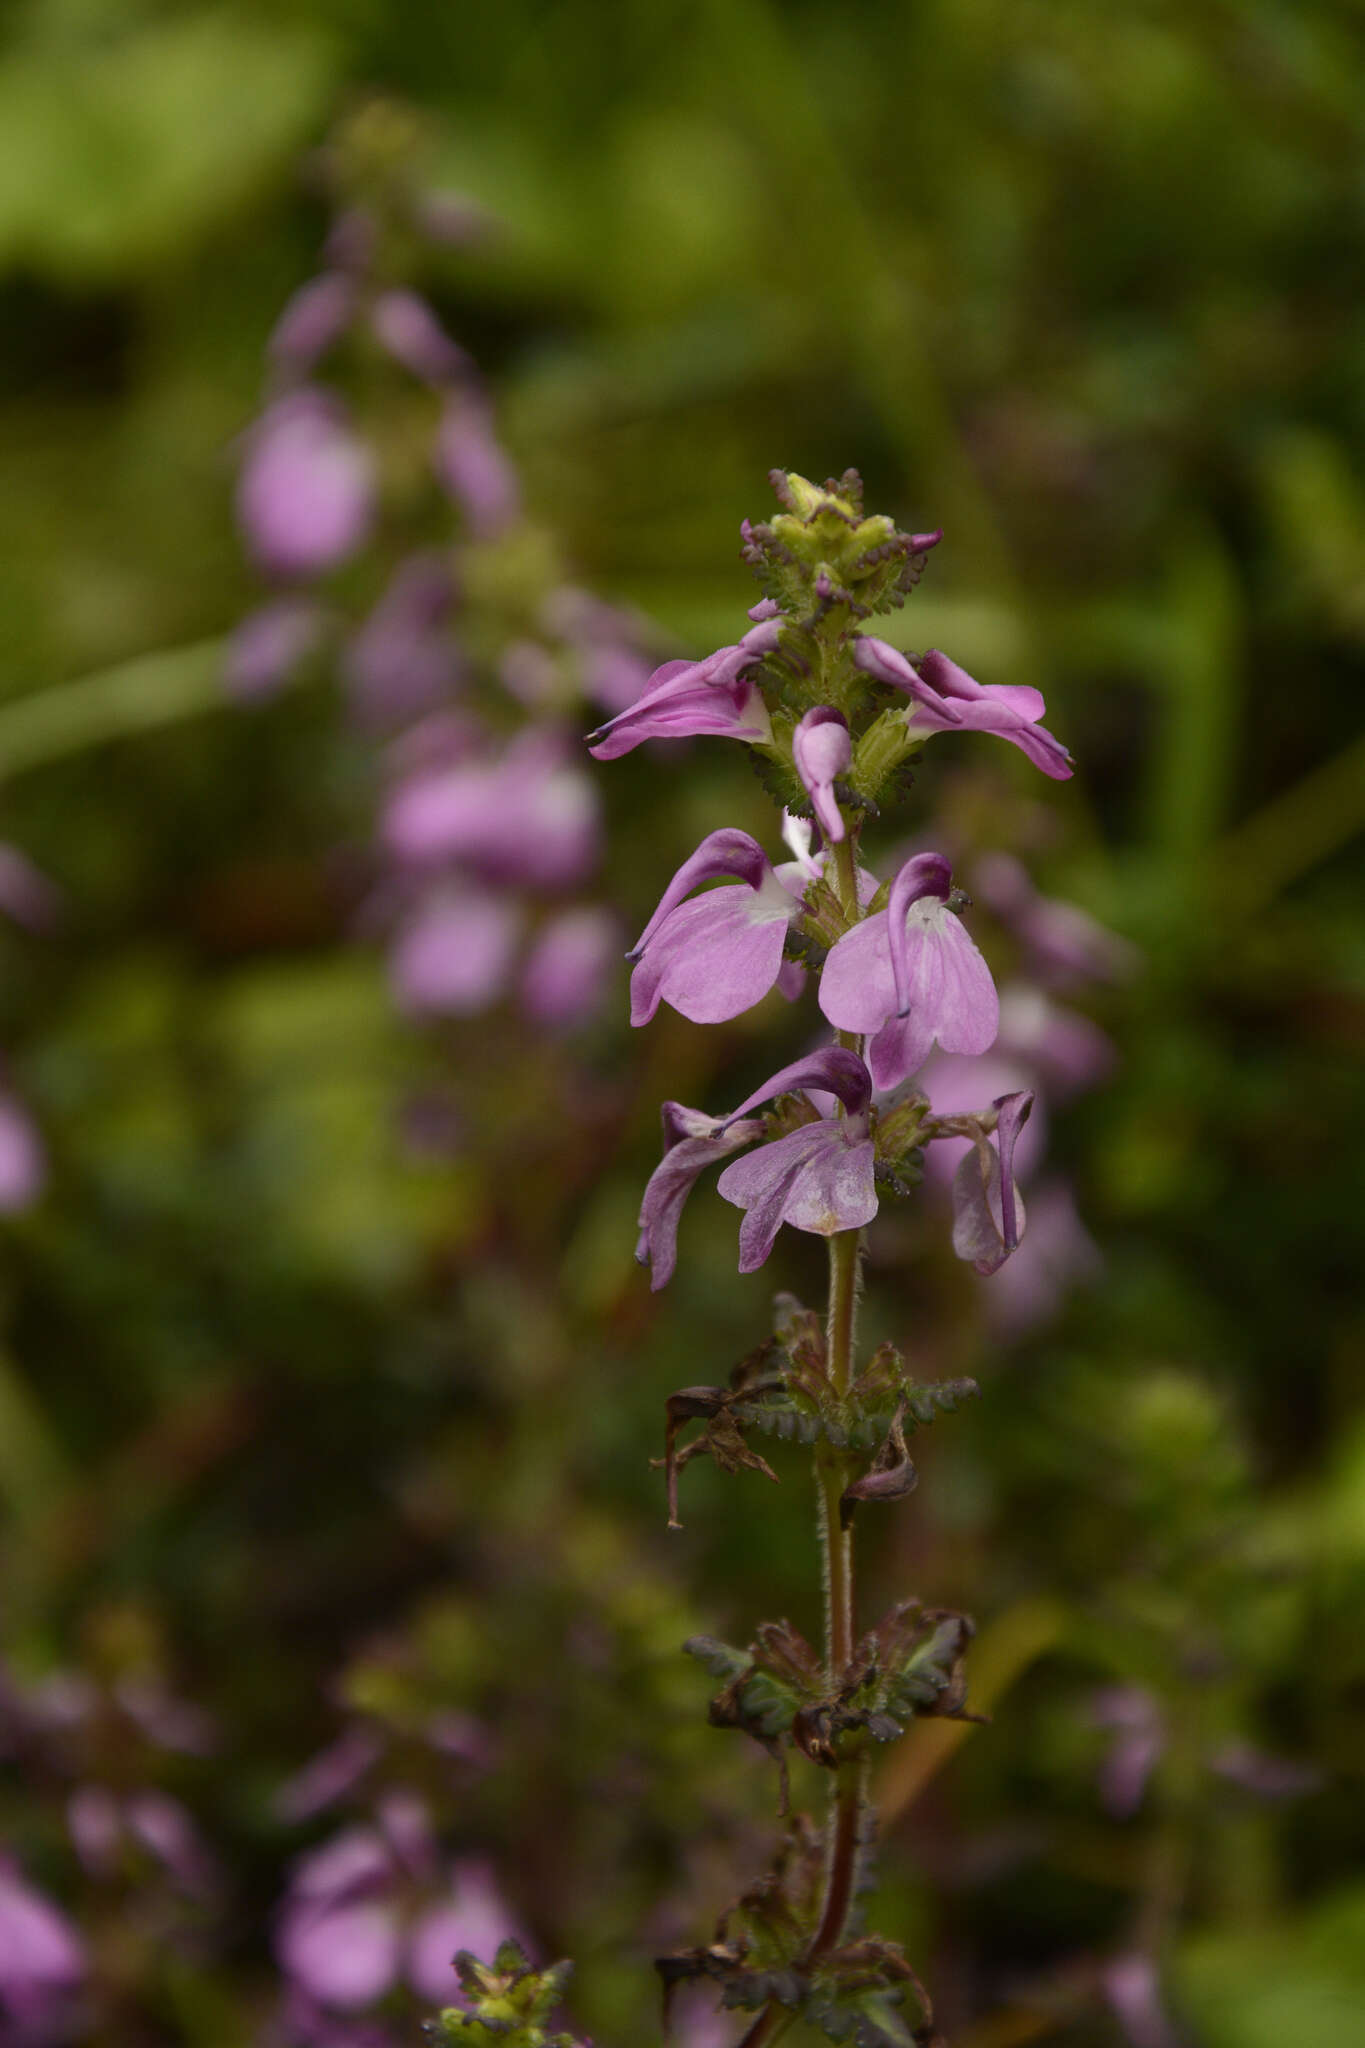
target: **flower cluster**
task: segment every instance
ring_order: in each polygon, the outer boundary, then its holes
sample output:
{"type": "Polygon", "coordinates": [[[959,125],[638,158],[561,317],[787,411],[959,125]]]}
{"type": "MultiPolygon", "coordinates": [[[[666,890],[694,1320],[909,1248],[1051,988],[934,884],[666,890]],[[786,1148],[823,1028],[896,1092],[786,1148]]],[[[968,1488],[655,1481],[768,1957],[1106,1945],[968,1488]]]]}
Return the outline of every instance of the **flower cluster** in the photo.
{"type": "Polygon", "coordinates": [[[699,1174],[726,1158],[718,1192],[743,1210],[739,1267],[748,1272],[768,1258],[781,1223],[826,1236],[863,1227],[936,1138],[969,1141],[954,1177],[954,1249],[984,1274],[994,1273],[1017,1247],[1025,1219],[1014,1177],[1014,1149],[1034,1099],[1029,1088],[1005,1089],[979,1109],[937,1114],[912,1084],[934,1052],[974,1058],[991,1050],[1001,1023],[993,977],[963,922],[964,898],[942,853],[916,852],[885,882],[864,867],[857,851],[862,822],[931,736],[967,731],[997,734],[1053,779],[1071,774],[1067,751],[1042,725],[1043,697],[1028,685],[979,683],[941,652],[915,660],[858,628],[863,619],[904,600],[938,534],[899,534],[890,520],[863,516],[860,483],[853,472],[820,488],[793,474],[772,477],[784,512],[768,526],[745,525],[745,551],[766,589],[747,634],[701,661],[665,663],[636,700],[588,737],[595,756],[613,760],[646,740],[720,734],[747,743],[786,810],[785,836],[795,858],[776,865],[748,833],[721,829],[709,835],[676,873],[632,951],[631,1022],[644,1025],[664,1001],[695,1022],[723,1022],[750,1008],[776,986],[793,996],[808,972],[818,976],[817,1002],[838,1043],[780,1071],[725,1117],[666,1103],[664,1158],[645,1189],[638,1252],[659,1288],[673,1271],[679,1211],[699,1174]]]}
{"type": "Polygon", "coordinates": [[[364,923],[388,936],[394,992],[405,1011],[420,1016],[471,1016],[510,995],[537,1026],[570,1030],[595,1012],[619,936],[613,918],[583,895],[599,857],[598,795],[576,757],[573,731],[585,697],[614,712],[636,695],[649,673],[636,620],[574,587],[558,571],[549,542],[526,522],[516,471],[496,437],[489,398],[475,366],[422,295],[393,279],[399,250],[478,235],[487,225],[467,202],[420,191],[394,161],[389,110],[370,107],[345,129],[330,158],[339,208],[320,273],[300,288],[281,315],[267,349],[271,384],[266,409],[244,437],[236,506],[247,549],[276,594],[243,622],[231,642],[226,681],[241,699],[265,698],[311,665],[340,670],[353,724],[383,749],[385,768],[374,882],[364,923]]]}

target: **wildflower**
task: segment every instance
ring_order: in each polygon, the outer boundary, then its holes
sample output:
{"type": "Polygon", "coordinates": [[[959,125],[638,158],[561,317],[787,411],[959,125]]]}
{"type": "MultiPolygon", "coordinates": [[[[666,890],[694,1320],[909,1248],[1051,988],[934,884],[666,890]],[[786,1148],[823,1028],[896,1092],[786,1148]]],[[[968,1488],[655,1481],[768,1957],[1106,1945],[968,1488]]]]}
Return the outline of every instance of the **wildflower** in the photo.
{"type": "Polygon", "coordinates": [[[368,722],[395,723],[431,710],[447,696],[462,674],[459,652],[446,630],[453,609],[455,590],[447,561],[434,550],[411,555],[397,567],[387,587],[345,650],[344,667],[354,709],[368,722]]]}
{"type": "MultiPolygon", "coordinates": [[[[723,1022],[754,1006],[776,984],[782,968],[784,944],[791,923],[800,913],[801,901],[750,834],[723,828],[709,835],[677,872],[628,958],[637,963],[631,981],[631,1023],[638,1026],[651,1020],[662,998],[694,1022],[723,1022]],[[686,900],[694,887],[722,875],[738,875],[741,881],[686,900]]],[[[795,864],[784,864],[789,878],[795,864]]]]}
{"type": "Polygon", "coordinates": [[[521,512],[520,489],[514,469],[495,436],[490,409],[482,396],[469,389],[448,399],[437,434],[433,462],[438,481],[463,512],[472,536],[481,540],[493,539],[515,523],[521,512]]]}
{"type": "Polygon", "coordinates": [[[235,629],[229,641],[223,677],[230,694],[242,701],[268,698],[292,679],[296,671],[321,642],[326,626],[326,612],[309,598],[290,593],[250,613],[235,629]]]}
{"type": "Polygon", "coordinates": [[[1013,1156],[1018,1133],[1026,1121],[1033,1102],[1032,1092],[1023,1091],[999,1098],[993,1106],[997,1114],[997,1150],[978,1126],[974,1147],[963,1158],[954,1177],[953,1192],[954,1216],[953,1247],[957,1257],[971,1262],[978,1273],[988,1276],[996,1272],[1018,1245],[1024,1230],[1024,1209],[1013,1175],[1013,1156]]]}
{"type": "Polygon", "coordinates": [[[875,636],[860,636],[854,643],[853,658],[858,667],[879,681],[906,692],[914,701],[906,713],[907,731],[916,738],[951,729],[993,732],[1018,746],[1037,768],[1053,779],[1068,779],[1072,772],[1068,751],[1038,723],[1046,711],[1042,694],[1028,685],[982,685],[940,651],[930,651],[915,668],[903,654],[875,636]]]}
{"type": "Polygon", "coordinates": [[[798,774],[811,797],[816,818],[830,842],[838,842],[845,837],[845,824],[834,793],[834,781],[847,774],[851,761],[851,741],[846,720],[841,713],[830,707],[815,707],[802,717],[793,734],[793,757],[798,774]]]}
{"type": "Polygon", "coordinates": [[[452,886],[426,901],[401,931],[390,962],[391,977],[400,1005],[412,1014],[473,1015],[500,997],[510,974],[521,922],[517,905],[502,896],[468,886],[452,886]]]}
{"type": "Polygon", "coordinates": [[[867,1058],[874,1084],[881,1090],[895,1087],[921,1066],[936,1042],[946,1050],[974,1054],[988,1050],[998,1029],[998,1000],[987,965],[949,904],[952,871],[942,854],[920,854],[904,864],[893,882],[888,907],[852,927],[833,947],[822,972],[819,999],[824,1014],[837,1028],[872,1035],[867,1058]]]}
{"type": "Polygon", "coordinates": [[[462,1947],[490,1954],[509,1933],[509,1918],[487,1866],[469,1859],[443,1866],[422,1802],[396,1793],[382,1803],[378,1826],[349,1828],[299,1860],[279,1921],[276,1944],[281,1966],[297,1988],[323,2005],[348,2011],[368,2006],[402,1982],[427,2001],[449,2003],[451,1956],[462,1947]]]}
{"type": "Polygon", "coordinates": [[[715,735],[762,743],[771,741],[771,724],[762,693],[746,672],[779,645],[780,622],[771,618],[758,622],[736,645],[724,647],[700,662],[670,661],[656,670],[638,700],[588,736],[591,753],[601,761],[618,758],[646,740],[715,735]]]}
{"type": "Polygon", "coordinates": [[[767,1259],[782,1223],[825,1236],[864,1224],[876,1213],[873,1148],[867,1114],[873,1086],[863,1061],[844,1048],[830,1047],[781,1069],[725,1118],[716,1119],[677,1103],[664,1104],[665,1156],[644,1190],[637,1258],[652,1269],[651,1287],[657,1291],[671,1275],[675,1261],[677,1224],[687,1195],[703,1170],[762,1135],[765,1121],[746,1117],[749,1110],[782,1094],[809,1089],[837,1095],[847,1114],[825,1117],[808,1104],[809,1116],[796,1130],[773,1140],[753,1155],[726,1168],[717,1185],[722,1196],[747,1212],[740,1230],[740,1272],[753,1271],[767,1259]]]}
{"type": "Polygon", "coordinates": [[[398,364],[419,379],[436,385],[450,382],[473,369],[467,354],[446,334],[431,306],[417,293],[408,289],[390,289],[377,296],[371,311],[371,328],[378,342],[398,364]]]}
{"type": "Polygon", "coordinates": [[[344,408],[329,393],[309,387],[282,398],[268,409],[251,433],[238,488],[238,514],[248,543],[264,571],[283,577],[312,577],[332,569],[358,549],[369,528],[373,499],[373,466],[368,452],[351,431],[344,408]]]}
{"type": "Polygon", "coordinates": [[[520,991],[521,1006],[534,1021],[552,1030],[569,1030],[591,1018],[599,1006],[619,939],[616,922],[609,912],[599,907],[579,906],[552,919],[540,930],[521,974],[520,991]]]}
{"type": "Polygon", "coordinates": [[[24,1882],[14,1861],[0,1856],[0,2035],[30,2044],[66,2036],[70,2002],[86,1973],[86,1959],[74,1927],[45,1897],[24,1882]]]}

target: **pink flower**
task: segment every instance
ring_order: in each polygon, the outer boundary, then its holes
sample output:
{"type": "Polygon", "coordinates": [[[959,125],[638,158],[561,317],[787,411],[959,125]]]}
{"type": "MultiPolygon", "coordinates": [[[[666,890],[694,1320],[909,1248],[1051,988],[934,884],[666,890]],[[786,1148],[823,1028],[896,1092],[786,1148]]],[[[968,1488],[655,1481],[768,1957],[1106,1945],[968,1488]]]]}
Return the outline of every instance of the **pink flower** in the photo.
{"type": "Polygon", "coordinates": [[[767,744],[771,739],[771,724],[762,693],[746,672],[779,645],[780,622],[769,618],[752,627],[736,645],[724,647],[700,662],[672,661],[656,670],[638,700],[589,736],[590,750],[601,761],[618,758],[646,740],[714,735],[767,744]]]}
{"type": "Polygon", "coordinates": [[[823,1013],[836,1028],[871,1035],[867,1061],[877,1089],[894,1088],[922,1065],[936,1042],[946,1050],[974,1054],[986,1051],[994,1041],[998,1024],[998,1000],[987,965],[947,901],[952,883],[948,862],[941,854],[920,854],[905,863],[894,880],[887,909],[852,927],[833,947],[822,971],[819,998],[823,1013]]]}
{"type": "Polygon", "coordinates": [[[299,1860],[279,1921],[276,1943],[280,1964],[297,1988],[322,2005],[350,2012],[372,2004],[400,1982],[432,2004],[456,2002],[457,1988],[450,1962],[458,1948],[491,1955],[502,1940],[516,1933],[486,1864],[467,1859],[443,1866],[421,1802],[396,1794],[384,1802],[378,1828],[350,1828],[299,1860]]]}
{"type": "Polygon", "coordinates": [[[845,826],[834,791],[835,780],[846,775],[851,763],[851,740],[844,715],[830,707],[816,707],[804,715],[793,732],[793,759],[799,775],[812,800],[815,815],[828,840],[836,843],[845,837],[845,826]]]}
{"type": "Polygon", "coordinates": [[[677,1224],[685,1201],[701,1171],[763,1134],[763,1120],[747,1118],[746,1112],[776,1096],[802,1090],[824,1091],[838,1097],[847,1115],[823,1117],[811,1108],[810,1121],[724,1170],[717,1191],[746,1212],[740,1233],[740,1272],[753,1271],[767,1259],[782,1222],[823,1236],[863,1225],[877,1212],[873,1150],[868,1117],[872,1083],[863,1062],[844,1048],[830,1047],[781,1069],[725,1118],[715,1119],[676,1103],[664,1104],[665,1156],[647,1185],[642,1203],[637,1258],[652,1268],[651,1286],[656,1291],[666,1283],[675,1265],[677,1224]]]}
{"type": "Polygon", "coordinates": [[[250,548],[266,572],[285,577],[313,577],[332,569],[358,549],[369,528],[373,502],[373,468],[370,455],[350,429],[344,409],[328,394],[310,387],[287,396],[270,407],[252,431],[238,487],[238,513],[250,548]]]}
{"type": "Polygon", "coordinates": [[[1000,1097],[993,1106],[998,1114],[996,1149],[979,1131],[973,1147],[961,1161],[953,1182],[953,1248],[958,1257],[972,1263],[978,1273],[988,1276],[996,1272],[1018,1245],[1024,1229],[1024,1211],[1013,1174],[1013,1155],[1018,1134],[1028,1117],[1034,1099],[1030,1091],[1000,1097]]]}
{"type": "Polygon", "coordinates": [[[907,731],[917,738],[952,729],[993,732],[1020,747],[1037,768],[1053,779],[1067,779],[1073,774],[1067,750],[1039,724],[1046,707],[1040,692],[1026,685],[982,685],[940,651],[930,651],[915,668],[903,654],[875,636],[861,636],[854,642],[853,661],[875,679],[905,692],[914,700],[906,713],[907,731]]]}
{"type": "Polygon", "coordinates": [[[801,909],[800,899],[771,865],[757,842],[741,830],[723,829],[711,833],[677,872],[628,958],[637,962],[631,981],[631,1023],[638,1026],[652,1019],[662,998],[694,1022],[718,1022],[733,1018],[760,1001],[779,979],[788,928],[801,909]],[[739,875],[740,882],[687,900],[693,887],[723,875],[739,875]]]}

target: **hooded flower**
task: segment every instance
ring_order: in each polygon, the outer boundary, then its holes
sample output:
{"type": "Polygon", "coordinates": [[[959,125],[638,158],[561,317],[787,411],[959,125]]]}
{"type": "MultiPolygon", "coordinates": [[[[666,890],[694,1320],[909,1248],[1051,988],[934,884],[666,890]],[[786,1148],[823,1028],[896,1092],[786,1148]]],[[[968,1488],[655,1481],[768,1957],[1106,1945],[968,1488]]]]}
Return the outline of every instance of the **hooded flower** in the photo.
{"type": "MultiPolygon", "coordinates": [[[[799,914],[801,902],[755,840],[740,830],[722,829],[710,834],[677,872],[628,958],[637,963],[631,981],[631,1023],[638,1026],[651,1020],[662,998],[690,1020],[705,1023],[729,1020],[755,1005],[776,983],[782,970],[784,945],[791,921],[799,914]],[[695,886],[723,875],[738,875],[741,881],[686,900],[695,886]]],[[[788,878],[801,871],[786,863],[788,878]]]]}
{"type": "Polygon", "coordinates": [[[847,723],[840,711],[823,705],[806,713],[795,728],[792,741],[794,762],[802,782],[810,795],[817,820],[829,841],[838,842],[845,837],[845,826],[834,791],[835,780],[847,774],[851,763],[851,742],[847,723]]]}
{"type": "Polygon", "coordinates": [[[993,732],[1020,747],[1037,768],[1053,779],[1068,779],[1072,772],[1068,751],[1038,723],[1046,708],[1041,693],[1026,685],[982,685],[940,651],[930,651],[915,668],[903,654],[875,636],[859,636],[852,652],[856,665],[877,680],[905,692],[914,700],[906,715],[908,731],[917,738],[950,729],[993,732]]]}
{"type": "Polygon", "coordinates": [[[658,668],[636,702],[588,736],[592,754],[603,761],[618,758],[646,740],[715,735],[766,743],[771,739],[771,725],[762,693],[745,672],[778,646],[781,622],[772,618],[756,624],[736,645],[728,646],[699,662],[672,661],[658,668]]]}
{"type": "Polygon", "coordinates": [[[833,947],[822,971],[819,998],[824,1015],[839,1029],[872,1035],[867,1062],[877,1089],[893,1088],[919,1068],[936,1042],[946,1050],[976,1054],[989,1049],[998,1028],[998,1000],[987,965],[954,912],[947,907],[952,875],[947,860],[940,854],[919,854],[906,863],[893,881],[888,908],[854,925],[833,947]]]}
{"type": "Polygon", "coordinates": [[[999,1098],[993,1106],[997,1113],[997,1148],[978,1130],[973,1147],[960,1162],[953,1184],[953,1247],[957,1257],[971,1262],[977,1272],[987,1277],[996,1272],[1018,1245],[1024,1230],[1024,1209],[1013,1175],[1013,1157],[1016,1141],[1032,1106],[1033,1096],[1028,1090],[999,1098]]]}
{"type": "Polygon", "coordinates": [[[863,1062],[846,1049],[830,1047],[781,1069],[726,1117],[718,1120],[676,1103],[664,1104],[665,1156],[647,1185],[641,1209],[637,1259],[652,1267],[652,1288],[657,1291],[670,1278],[676,1258],[676,1231],[682,1207],[697,1177],[710,1165],[762,1135],[763,1120],[746,1118],[747,1111],[784,1093],[810,1089],[837,1095],[848,1114],[816,1118],[725,1170],[718,1185],[722,1196],[747,1212],[740,1230],[740,1271],[753,1271],[767,1259],[782,1222],[822,1235],[862,1226],[876,1213],[873,1148],[867,1117],[872,1083],[863,1062]]]}

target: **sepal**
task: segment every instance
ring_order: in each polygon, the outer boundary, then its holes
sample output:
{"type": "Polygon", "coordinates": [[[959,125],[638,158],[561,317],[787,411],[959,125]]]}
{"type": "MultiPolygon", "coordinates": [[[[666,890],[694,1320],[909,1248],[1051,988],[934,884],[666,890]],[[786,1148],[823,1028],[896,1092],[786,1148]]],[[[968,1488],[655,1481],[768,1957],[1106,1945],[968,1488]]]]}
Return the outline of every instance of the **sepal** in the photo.
{"type": "Polygon", "coordinates": [[[547,2032],[548,2018],[561,2002],[573,1964],[563,1960],[542,1970],[532,1970],[523,1951],[514,1940],[501,1943],[492,1966],[480,1962],[470,1951],[459,1951],[453,1964],[468,2005],[444,2009],[437,2020],[425,2023],[423,2031],[431,2045],[457,2043],[460,2048],[591,2048],[566,2032],[547,2032]]]}

